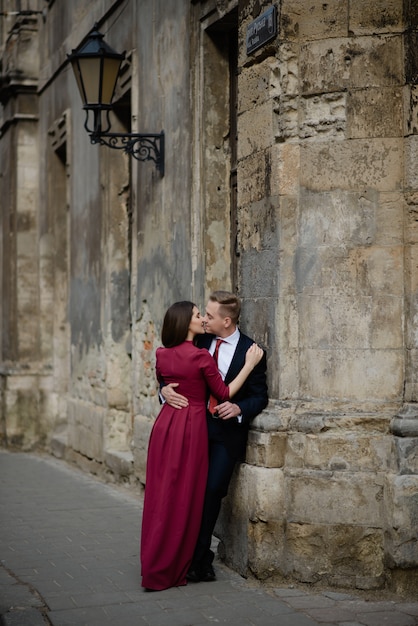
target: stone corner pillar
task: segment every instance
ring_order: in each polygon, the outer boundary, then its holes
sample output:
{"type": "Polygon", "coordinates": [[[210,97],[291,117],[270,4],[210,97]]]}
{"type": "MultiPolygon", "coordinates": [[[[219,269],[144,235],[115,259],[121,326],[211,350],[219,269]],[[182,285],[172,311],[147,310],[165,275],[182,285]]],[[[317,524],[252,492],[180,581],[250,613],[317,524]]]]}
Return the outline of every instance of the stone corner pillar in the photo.
{"type": "Polygon", "coordinates": [[[418,437],[418,404],[414,403],[405,403],[400,411],[392,418],[390,426],[391,433],[399,437],[418,437]]]}

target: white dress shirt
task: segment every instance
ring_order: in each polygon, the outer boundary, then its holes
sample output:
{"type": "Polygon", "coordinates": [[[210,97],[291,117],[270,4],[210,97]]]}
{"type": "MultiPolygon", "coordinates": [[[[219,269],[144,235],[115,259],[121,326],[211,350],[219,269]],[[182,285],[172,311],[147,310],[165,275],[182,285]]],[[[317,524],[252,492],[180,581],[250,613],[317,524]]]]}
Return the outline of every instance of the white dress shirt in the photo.
{"type": "Polygon", "coordinates": [[[218,368],[223,380],[225,379],[240,337],[240,330],[237,328],[230,336],[224,338],[220,337],[215,337],[212,342],[209,348],[209,352],[213,357],[217,339],[223,340],[219,347],[218,356],[218,368]]]}
{"type": "MultiPolygon", "coordinates": [[[[222,342],[219,347],[218,356],[218,370],[223,380],[225,379],[237,346],[240,336],[240,330],[237,328],[230,336],[224,338],[222,337],[215,337],[212,342],[209,348],[209,352],[213,357],[217,339],[222,339],[222,342]]],[[[242,416],[241,414],[237,416],[237,420],[240,424],[242,420],[242,416]]],[[[231,402],[233,402],[232,398],[231,402]]]]}

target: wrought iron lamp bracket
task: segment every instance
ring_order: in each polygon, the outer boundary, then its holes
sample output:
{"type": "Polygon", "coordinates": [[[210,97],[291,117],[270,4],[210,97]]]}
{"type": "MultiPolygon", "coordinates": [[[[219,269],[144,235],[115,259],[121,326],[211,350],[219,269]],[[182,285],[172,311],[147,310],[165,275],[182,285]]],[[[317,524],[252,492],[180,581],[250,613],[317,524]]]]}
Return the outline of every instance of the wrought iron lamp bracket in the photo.
{"type": "Polygon", "coordinates": [[[164,174],[164,132],[156,134],[138,134],[134,133],[128,134],[108,133],[96,134],[92,133],[90,136],[91,143],[96,144],[105,145],[111,148],[121,150],[139,161],[146,161],[150,160],[154,162],[162,177],[164,174]]]}
{"type": "Polygon", "coordinates": [[[164,130],[159,133],[118,133],[108,132],[111,126],[109,119],[109,110],[104,111],[104,107],[100,111],[92,107],[84,107],[86,111],[85,129],[89,132],[91,144],[105,145],[111,148],[121,150],[139,161],[153,161],[161,176],[164,176],[165,140],[164,130]],[[89,127],[89,110],[94,110],[94,121],[93,128],[89,127]],[[101,113],[105,113],[105,130],[103,130],[101,113]]]}

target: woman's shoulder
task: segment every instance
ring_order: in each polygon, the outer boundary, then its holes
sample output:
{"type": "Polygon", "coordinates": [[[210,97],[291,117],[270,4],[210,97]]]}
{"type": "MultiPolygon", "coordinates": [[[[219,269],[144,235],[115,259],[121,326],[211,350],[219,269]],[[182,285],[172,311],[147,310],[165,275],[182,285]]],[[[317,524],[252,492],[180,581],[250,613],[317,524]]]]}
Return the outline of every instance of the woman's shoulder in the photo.
{"type": "Polygon", "coordinates": [[[196,352],[195,353],[198,360],[200,364],[204,366],[208,363],[212,364],[215,361],[209,352],[208,349],[204,348],[195,347],[196,352]]]}
{"type": "Polygon", "coordinates": [[[206,348],[202,348],[196,345],[195,343],[191,342],[186,342],[188,345],[187,350],[191,353],[197,358],[205,359],[209,356],[210,358],[210,354],[206,348]]]}

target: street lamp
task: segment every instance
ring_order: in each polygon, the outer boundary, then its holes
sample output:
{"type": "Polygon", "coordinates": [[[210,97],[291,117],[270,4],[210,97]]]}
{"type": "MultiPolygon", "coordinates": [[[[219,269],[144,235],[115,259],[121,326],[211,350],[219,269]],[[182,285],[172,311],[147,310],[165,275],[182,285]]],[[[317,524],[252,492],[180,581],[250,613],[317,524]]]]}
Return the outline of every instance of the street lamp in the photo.
{"type": "Polygon", "coordinates": [[[164,130],[157,134],[153,133],[140,134],[136,133],[117,133],[109,132],[111,128],[109,113],[112,108],[112,101],[121,64],[125,57],[125,53],[116,53],[104,40],[104,35],[98,31],[98,27],[96,23],[84,42],[67,56],[72,66],[83,103],[83,107],[86,112],[86,117],[84,127],[90,135],[91,143],[103,145],[116,149],[120,149],[140,161],[151,160],[155,162],[157,170],[164,176],[164,130]]]}

